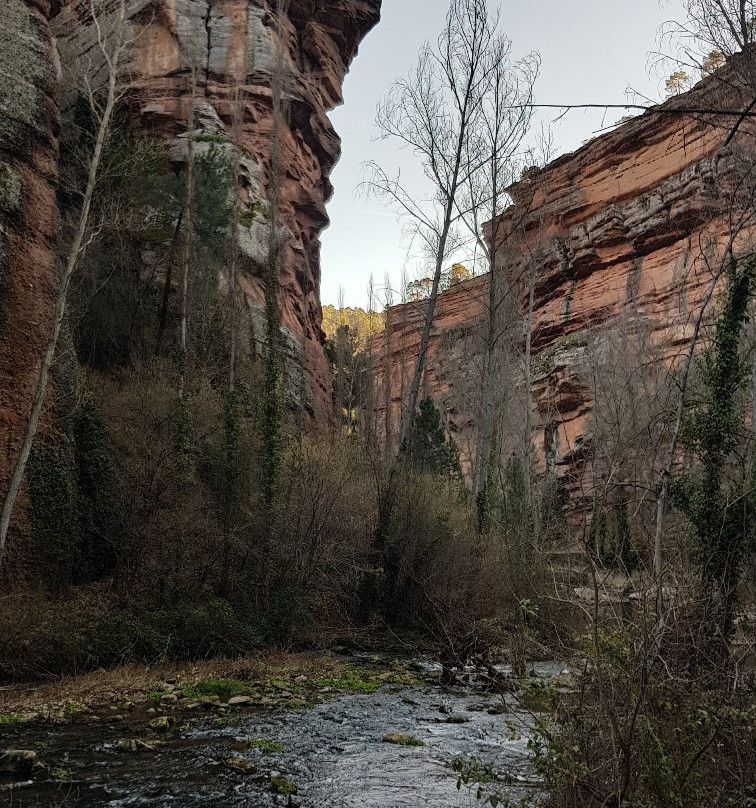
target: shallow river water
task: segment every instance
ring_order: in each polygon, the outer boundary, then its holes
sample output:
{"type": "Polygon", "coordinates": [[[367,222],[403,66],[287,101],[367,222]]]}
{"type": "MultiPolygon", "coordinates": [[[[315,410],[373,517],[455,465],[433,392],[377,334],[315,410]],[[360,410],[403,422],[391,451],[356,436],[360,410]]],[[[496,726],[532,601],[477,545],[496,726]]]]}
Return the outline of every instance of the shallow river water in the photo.
{"type": "MultiPolygon", "coordinates": [[[[541,788],[530,764],[527,742],[532,720],[510,697],[475,689],[445,690],[430,684],[410,687],[386,686],[374,693],[343,695],[303,712],[243,712],[223,721],[206,715],[172,729],[159,751],[125,754],[116,747],[119,739],[133,736],[128,725],[103,722],[91,726],[42,724],[3,729],[2,747],[36,749],[49,772],[33,776],[10,791],[8,779],[2,780],[1,807],[66,806],[73,808],[148,806],[155,808],[227,808],[285,806],[308,808],[453,808],[476,805],[474,790],[459,788],[452,764],[455,758],[473,756],[493,765],[493,770],[510,784],[496,787],[514,797],[536,796],[541,788]],[[271,778],[280,774],[298,787],[295,797],[270,793],[271,778]],[[282,745],[282,751],[267,753],[249,748],[241,739],[263,738],[282,745]],[[422,746],[400,746],[382,741],[388,733],[404,733],[424,742],[422,746]],[[248,771],[238,771],[228,761],[252,765],[248,771]],[[519,726],[519,737],[513,737],[507,723],[519,726]],[[54,772],[66,771],[68,780],[55,779],[54,772]]],[[[559,672],[559,665],[535,665],[537,674],[543,678],[559,672]]]]}

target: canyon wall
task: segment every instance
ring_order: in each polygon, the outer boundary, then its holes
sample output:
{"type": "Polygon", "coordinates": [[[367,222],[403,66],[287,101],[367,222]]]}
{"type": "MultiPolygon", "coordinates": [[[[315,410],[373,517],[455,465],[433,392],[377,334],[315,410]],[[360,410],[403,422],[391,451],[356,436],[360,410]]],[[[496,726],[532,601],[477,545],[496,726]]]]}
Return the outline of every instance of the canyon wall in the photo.
{"type": "MultiPolygon", "coordinates": [[[[280,76],[281,119],[278,188],[279,297],[288,407],[309,413],[314,423],[328,423],[332,415],[330,366],[324,351],[320,301],[320,234],[328,222],[325,206],[333,191],[328,177],[340,154],[340,141],[326,114],[342,101],[342,83],[363,37],[379,21],[381,0],[292,0],[278,13],[276,0],[125,0],[126,20],[122,32],[127,46],[119,77],[120,107],[141,130],[165,142],[166,170],[177,169],[187,160],[190,98],[195,95],[193,140],[198,154],[214,145],[238,159],[239,212],[235,226],[240,257],[237,278],[247,312],[243,328],[247,353],[256,353],[264,339],[264,278],[268,262],[272,176],[273,74],[280,76]]],[[[60,122],[76,108],[76,96],[102,87],[107,75],[103,53],[112,51],[120,0],[97,0],[97,21],[92,17],[90,0],[3,0],[0,30],[0,492],[7,489],[25,431],[41,358],[50,335],[60,272],[61,228],[67,220],[58,203],[77,198],[60,178],[66,162],[60,159],[60,122]],[[104,51],[97,39],[98,30],[108,38],[104,51]]],[[[65,326],[42,420],[41,430],[66,426],[76,384],[71,328],[65,326]]],[[[17,527],[23,525],[23,508],[16,508],[17,527]]]]}
{"type": "MultiPolygon", "coordinates": [[[[653,399],[661,412],[671,403],[662,399],[675,393],[669,375],[687,348],[704,295],[721,264],[732,233],[735,253],[754,243],[754,225],[739,230],[732,222],[754,210],[753,181],[739,182],[754,175],[754,122],[744,122],[730,144],[724,145],[736,119],[731,116],[683,113],[679,110],[744,109],[752,98],[749,61],[737,58],[723,70],[699,83],[693,90],[619,126],[538,171],[531,169],[510,191],[512,202],[499,223],[499,288],[513,290],[499,310],[500,355],[497,359],[500,448],[507,453],[522,450],[527,428],[536,468],[561,477],[572,495],[590,493],[588,457],[595,457],[595,436],[608,430],[626,436],[635,413],[619,411],[620,396],[653,399]],[[523,360],[531,276],[533,283],[531,385],[529,398],[523,360]]],[[[439,297],[422,390],[438,404],[460,449],[468,471],[475,455],[476,420],[488,302],[487,274],[455,285],[439,297]]],[[[387,329],[370,345],[377,383],[375,422],[395,440],[401,406],[416,362],[425,303],[406,303],[390,309],[387,329]]],[[[650,475],[660,449],[639,428],[634,440],[650,475]]]]}
{"type": "MultiPolygon", "coordinates": [[[[123,78],[130,87],[124,98],[145,130],[165,138],[173,160],[180,163],[187,155],[187,124],[194,80],[195,153],[224,142],[240,148],[238,242],[243,258],[239,280],[255,339],[263,334],[264,277],[269,248],[268,223],[272,181],[273,73],[280,74],[284,112],[280,138],[283,173],[278,194],[283,252],[280,264],[279,291],[282,330],[287,358],[289,405],[303,407],[320,423],[328,421],[331,411],[331,375],[322,340],[320,299],[320,234],[328,223],[325,205],[333,191],[328,177],[340,154],[340,141],[325,113],[342,102],[342,83],[362,38],[378,22],[381,0],[292,0],[277,14],[275,0],[129,0],[126,36],[130,43],[123,78]]],[[[87,2],[67,1],[53,22],[65,68],[102,78],[105,72],[87,2]]],[[[102,16],[106,23],[112,21],[119,4],[113,0],[102,16]]]]}
{"type": "Polygon", "coordinates": [[[59,73],[56,54],[48,22],[51,6],[49,0],[5,0],[0,28],[0,491],[6,492],[21,443],[32,400],[38,367],[50,332],[54,306],[58,218],[56,196],[58,150],[57,131],[59,73]]]}

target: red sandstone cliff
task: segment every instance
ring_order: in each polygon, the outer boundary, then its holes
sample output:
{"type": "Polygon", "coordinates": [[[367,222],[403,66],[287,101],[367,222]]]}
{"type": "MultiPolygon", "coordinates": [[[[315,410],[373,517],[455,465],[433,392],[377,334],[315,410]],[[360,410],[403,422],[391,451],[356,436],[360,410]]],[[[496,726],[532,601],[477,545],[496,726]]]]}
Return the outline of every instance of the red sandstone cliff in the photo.
{"type": "MultiPolygon", "coordinates": [[[[752,63],[742,57],[686,94],[624,124],[558,160],[511,189],[513,204],[504,215],[507,238],[500,251],[501,272],[514,287],[515,302],[501,322],[503,351],[499,363],[499,420],[506,424],[505,452],[518,449],[516,434],[524,436],[526,402],[521,357],[530,265],[535,271],[532,380],[533,411],[531,441],[537,466],[569,476],[571,485],[588,491],[585,458],[597,430],[606,428],[594,411],[596,369],[600,367],[601,384],[611,377],[621,384],[616,370],[640,363],[641,348],[667,371],[684,351],[704,292],[731,233],[733,194],[742,193],[738,204],[753,207],[754,197],[736,181],[752,168],[756,149],[753,121],[743,125],[736,139],[724,146],[735,118],[710,115],[666,114],[678,107],[744,109],[752,98],[752,63]]],[[[439,404],[468,464],[475,454],[475,425],[484,345],[483,330],[487,299],[487,275],[453,286],[439,298],[423,389],[439,404]]],[[[390,309],[387,330],[373,341],[371,351],[378,382],[376,421],[395,436],[402,399],[416,361],[424,304],[408,303],[390,309]]],[[[754,243],[753,226],[738,233],[734,249],[754,243]]],[[[617,414],[619,432],[631,414],[617,414]]],[[[656,378],[653,396],[661,397],[662,382],[656,378]]]]}
{"type": "Polygon", "coordinates": [[[53,311],[56,269],[55,256],[58,222],[55,192],[57,180],[57,110],[58,66],[48,23],[51,3],[46,0],[7,0],[3,3],[0,27],[0,491],[5,493],[22,439],[31,403],[39,362],[48,338],[53,311]]]}
{"type": "MultiPolygon", "coordinates": [[[[132,41],[127,69],[132,87],[128,99],[145,128],[167,139],[174,159],[185,159],[192,66],[197,72],[196,141],[236,138],[247,156],[240,163],[240,189],[243,215],[238,234],[241,251],[246,257],[239,281],[246,297],[253,328],[260,323],[264,289],[263,278],[268,249],[267,210],[271,180],[272,73],[279,63],[283,69],[287,119],[282,138],[282,163],[285,168],[279,199],[285,247],[280,278],[281,320],[289,368],[289,388],[318,421],[328,420],[331,410],[331,375],[322,342],[320,298],[320,233],[328,223],[325,205],[333,192],[328,177],[340,154],[340,141],[325,113],[342,102],[342,82],[362,38],[378,22],[381,0],[291,0],[279,25],[273,0],[141,0],[129,3],[129,37],[132,41]],[[232,132],[235,102],[242,105],[241,125],[232,132]]],[[[90,3],[68,0],[53,23],[65,64],[99,65],[92,24],[86,13],[90,3]]]]}

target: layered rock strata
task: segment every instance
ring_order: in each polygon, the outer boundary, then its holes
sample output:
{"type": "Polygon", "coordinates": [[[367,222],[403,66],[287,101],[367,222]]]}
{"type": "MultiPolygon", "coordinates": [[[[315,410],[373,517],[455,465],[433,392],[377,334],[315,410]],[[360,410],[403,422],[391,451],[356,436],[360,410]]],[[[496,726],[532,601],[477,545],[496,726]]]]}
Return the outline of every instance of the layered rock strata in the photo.
{"type": "MultiPolygon", "coordinates": [[[[498,359],[499,423],[504,424],[503,451],[518,451],[518,438],[528,426],[536,466],[563,477],[574,496],[585,496],[591,487],[588,459],[596,434],[609,428],[604,412],[621,392],[604,390],[610,377],[628,394],[642,376],[638,395],[654,399],[660,412],[670,403],[662,397],[673,393],[669,373],[686,350],[704,296],[733,236],[735,254],[754,245],[753,221],[741,229],[732,224],[754,207],[752,179],[756,149],[753,120],[742,123],[736,136],[725,146],[736,118],[712,114],[677,114],[679,109],[745,109],[752,98],[749,61],[742,56],[686,94],[621,125],[538,171],[532,171],[510,190],[512,201],[501,222],[499,288],[511,288],[518,305],[500,321],[502,356],[498,359]],[[531,271],[534,275],[532,320],[531,417],[527,419],[528,398],[523,367],[531,271]],[[594,400],[602,395],[600,412],[594,400]]],[[[439,298],[422,388],[443,410],[468,467],[475,455],[475,436],[488,298],[487,274],[454,286],[439,298]]],[[[390,309],[387,329],[372,342],[371,353],[377,380],[376,421],[384,434],[395,435],[404,395],[416,361],[425,303],[408,303],[390,309]]],[[[635,415],[616,412],[618,434],[635,415]]],[[[662,452],[635,436],[641,452],[662,452]]]]}
{"type": "MultiPolygon", "coordinates": [[[[325,113],[342,102],[342,83],[362,38],[379,20],[381,0],[292,0],[277,10],[276,0],[132,0],[128,5],[126,36],[129,43],[124,75],[130,87],[126,98],[146,130],[167,139],[173,160],[186,159],[189,110],[194,82],[194,140],[198,151],[212,143],[232,144],[240,149],[238,243],[244,258],[239,284],[244,293],[256,339],[261,339],[265,273],[270,243],[270,204],[277,205],[281,224],[277,238],[282,245],[278,295],[289,379],[290,397],[322,423],[331,416],[331,378],[321,330],[319,236],[328,223],[325,205],[333,191],[328,177],[340,154],[340,141],[325,113]],[[279,82],[282,122],[279,135],[281,175],[273,187],[274,74],[279,82]]],[[[69,0],[53,22],[65,65],[102,76],[104,71],[87,2],[69,0]]],[[[107,20],[115,14],[119,3],[113,0],[107,20]]]]}

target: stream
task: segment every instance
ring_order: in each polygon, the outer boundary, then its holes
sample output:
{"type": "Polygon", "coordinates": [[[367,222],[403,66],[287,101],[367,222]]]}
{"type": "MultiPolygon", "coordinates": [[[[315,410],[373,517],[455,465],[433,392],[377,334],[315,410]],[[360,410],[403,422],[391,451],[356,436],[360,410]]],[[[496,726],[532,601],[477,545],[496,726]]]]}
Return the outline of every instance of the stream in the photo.
{"type": "MultiPolygon", "coordinates": [[[[34,723],[0,728],[0,749],[35,749],[43,767],[26,776],[0,775],[0,807],[66,806],[72,808],[146,806],[153,808],[266,808],[270,806],[300,806],[304,808],[456,808],[476,805],[475,787],[457,787],[457,775],[451,766],[456,757],[475,757],[492,766],[500,780],[495,789],[516,801],[527,795],[536,802],[541,786],[531,767],[527,743],[533,719],[510,694],[490,693],[473,685],[445,690],[429,678],[427,683],[410,686],[386,685],[373,693],[340,695],[304,711],[283,711],[274,708],[236,711],[223,718],[204,713],[182,718],[165,733],[154,749],[123,750],[124,739],[137,739],[145,731],[125,720],[59,724],[34,723]],[[399,745],[383,741],[390,732],[410,737],[423,745],[399,745]],[[292,783],[297,794],[272,793],[272,778],[279,778],[285,792],[292,783]],[[249,739],[264,739],[271,749],[251,748],[249,739]],[[519,732],[513,735],[508,725],[516,725],[519,732]]],[[[532,675],[542,678],[558,676],[564,666],[551,663],[534,663],[532,675]]],[[[414,663],[432,677],[433,662],[414,663]]]]}

